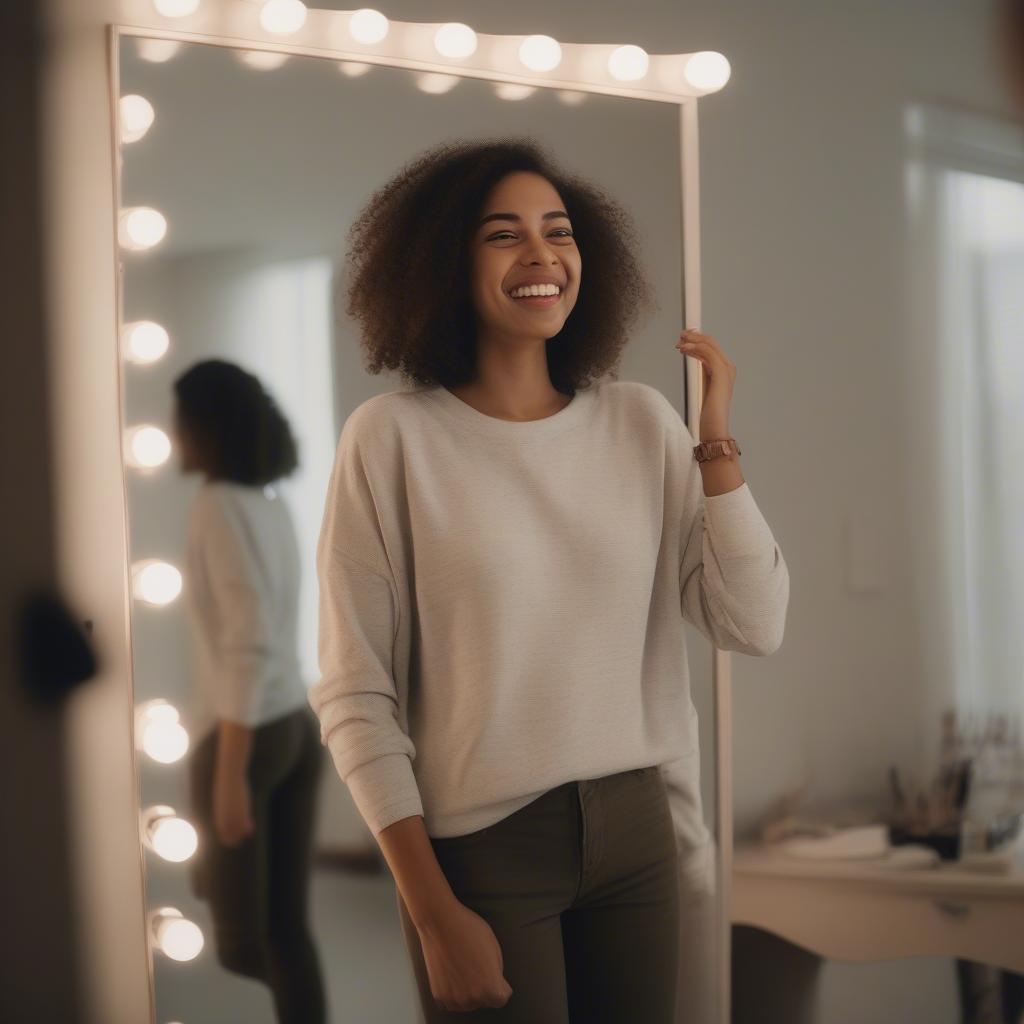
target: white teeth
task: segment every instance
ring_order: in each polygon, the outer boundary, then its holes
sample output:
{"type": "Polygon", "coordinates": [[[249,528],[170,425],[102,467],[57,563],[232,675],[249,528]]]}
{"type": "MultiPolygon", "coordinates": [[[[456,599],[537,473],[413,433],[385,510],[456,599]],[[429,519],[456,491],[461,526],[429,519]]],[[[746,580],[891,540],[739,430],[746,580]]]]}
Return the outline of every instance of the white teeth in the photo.
{"type": "Polygon", "coordinates": [[[519,287],[509,293],[511,297],[542,296],[556,295],[561,291],[557,285],[551,284],[546,285],[531,285],[519,287]]]}

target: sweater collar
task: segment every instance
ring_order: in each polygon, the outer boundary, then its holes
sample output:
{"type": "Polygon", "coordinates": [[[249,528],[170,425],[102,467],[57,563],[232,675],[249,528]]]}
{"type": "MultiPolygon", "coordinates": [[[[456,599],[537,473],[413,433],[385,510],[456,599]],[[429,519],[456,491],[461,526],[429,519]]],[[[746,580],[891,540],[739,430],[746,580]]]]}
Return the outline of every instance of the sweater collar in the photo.
{"type": "Polygon", "coordinates": [[[578,389],[569,403],[554,414],[536,420],[520,421],[507,420],[484,414],[455,395],[445,387],[440,385],[425,389],[425,394],[441,406],[450,417],[476,432],[497,440],[513,440],[520,441],[551,437],[582,422],[595,400],[600,384],[584,389],[578,389]]]}

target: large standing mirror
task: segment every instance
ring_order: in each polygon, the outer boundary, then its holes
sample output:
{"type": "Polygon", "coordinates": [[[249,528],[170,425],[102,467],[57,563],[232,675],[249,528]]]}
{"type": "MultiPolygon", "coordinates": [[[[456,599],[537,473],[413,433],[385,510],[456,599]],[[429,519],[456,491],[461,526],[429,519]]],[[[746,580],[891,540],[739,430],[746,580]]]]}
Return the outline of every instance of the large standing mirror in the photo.
{"type": "MultiPolygon", "coordinates": [[[[685,364],[674,344],[684,324],[680,105],[562,88],[538,88],[376,64],[124,34],[116,40],[121,127],[120,180],[125,465],[135,597],[131,615],[140,797],[145,819],[147,902],[153,916],[155,1020],[268,1022],[278,1019],[270,988],[251,973],[243,952],[231,953],[232,935],[216,931],[199,883],[204,834],[192,845],[195,806],[213,797],[197,790],[193,762],[216,723],[216,708],[198,700],[195,683],[212,630],[229,627],[188,611],[188,588],[198,586],[188,544],[199,480],[175,439],[175,382],[196,366],[216,359],[256,376],[288,422],[297,443],[297,470],[262,489],[278,528],[291,523],[299,568],[291,601],[276,622],[295,637],[294,676],[278,697],[281,716],[301,711],[303,691],[317,679],[317,587],[315,553],[335,446],[346,418],[363,400],[398,387],[396,379],[367,374],[353,327],[338,309],[336,289],[348,227],[368,197],[407,160],[444,139],[528,134],[613,194],[631,212],[642,241],[647,273],[660,307],[631,340],[622,363],[621,379],[645,381],[660,389],[687,420],[685,364]]],[[[287,956],[275,966],[300,987],[319,984],[308,954],[313,949],[331,1021],[389,1024],[420,1019],[415,988],[402,939],[392,877],[324,749],[296,775],[300,789],[266,855],[251,899],[286,917],[287,956]]],[[[672,797],[706,819],[685,837],[702,855],[687,867],[697,893],[683,909],[688,918],[687,994],[696,1020],[712,1020],[716,979],[713,895],[714,742],[710,645],[690,628],[691,695],[700,725],[700,787],[672,797]]]]}

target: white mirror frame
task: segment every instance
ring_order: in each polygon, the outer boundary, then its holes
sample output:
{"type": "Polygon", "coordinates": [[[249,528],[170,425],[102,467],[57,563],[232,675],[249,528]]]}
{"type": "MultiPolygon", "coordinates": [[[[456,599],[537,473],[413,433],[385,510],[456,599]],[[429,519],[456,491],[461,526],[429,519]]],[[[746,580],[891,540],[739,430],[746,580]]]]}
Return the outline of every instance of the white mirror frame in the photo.
{"type": "MultiPolygon", "coordinates": [[[[196,12],[185,17],[166,18],[143,0],[130,0],[132,22],[108,23],[111,135],[113,150],[115,217],[121,195],[119,42],[123,37],[141,37],[358,62],[542,88],[556,88],[672,103],[679,107],[681,197],[683,253],[681,282],[685,328],[701,328],[699,192],[698,97],[718,89],[701,90],[689,84],[683,74],[693,54],[650,55],[647,74],[635,83],[615,80],[606,69],[607,58],[620,44],[561,44],[563,59],[559,71],[532,71],[518,63],[518,47],[527,35],[476,35],[477,49],[467,58],[447,58],[431,50],[433,36],[442,23],[389,22],[389,33],[378,43],[362,45],[346,33],[352,12],[309,8],[304,26],[286,38],[268,33],[259,23],[260,0],[204,0],[196,12]],[[334,45],[344,36],[345,49],[334,45]]],[[[723,1024],[730,1020],[732,821],[732,702],[730,653],[712,647],[712,676],[715,738],[715,804],[718,1019],[723,1024]]],[[[684,376],[687,427],[698,442],[703,379],[699,361],[685,355],[684,376]]],[[[117,251],[117,338],[123,327],[123,264],[117,251]]],[[[156,1014],[152,949],[149,953],[151,1011],[156,1014]]],[[[119,414],[123,417],[123,360],[119,360],[121,404],[119,414]]],[[[141,871],[145,879],[145,855],[140,835],[141,871]]]]}

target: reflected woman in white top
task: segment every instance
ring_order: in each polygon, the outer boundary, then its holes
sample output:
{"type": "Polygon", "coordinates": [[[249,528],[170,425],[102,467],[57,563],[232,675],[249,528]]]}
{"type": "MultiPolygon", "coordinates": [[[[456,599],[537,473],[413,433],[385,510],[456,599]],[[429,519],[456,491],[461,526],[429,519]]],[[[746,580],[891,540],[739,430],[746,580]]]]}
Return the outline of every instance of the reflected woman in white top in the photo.
{"type": "Polygon", "coordinates": [[[274,483],[298,466],[297,446],[287,421],[259,380],[235,364],[215,359],[197,363],[175,381],[174,427],[183,473],[199,472],[203,478],[189,511],[185,591],[195,654],[196,674],[192,724],[199,741],[189,759],[192,812],[202,841],[192,869],[193,892],[211,905],[218,960],[227,970],[263,981],[270,988],[278,1021],[320,1024],[327,1019],[321,969],[308,924],[308,897],[317,792],[324,762],[318,724],[308,705],[297,649],[297,613],[300,577],[299,549],[290,510],[274,483]]]}

